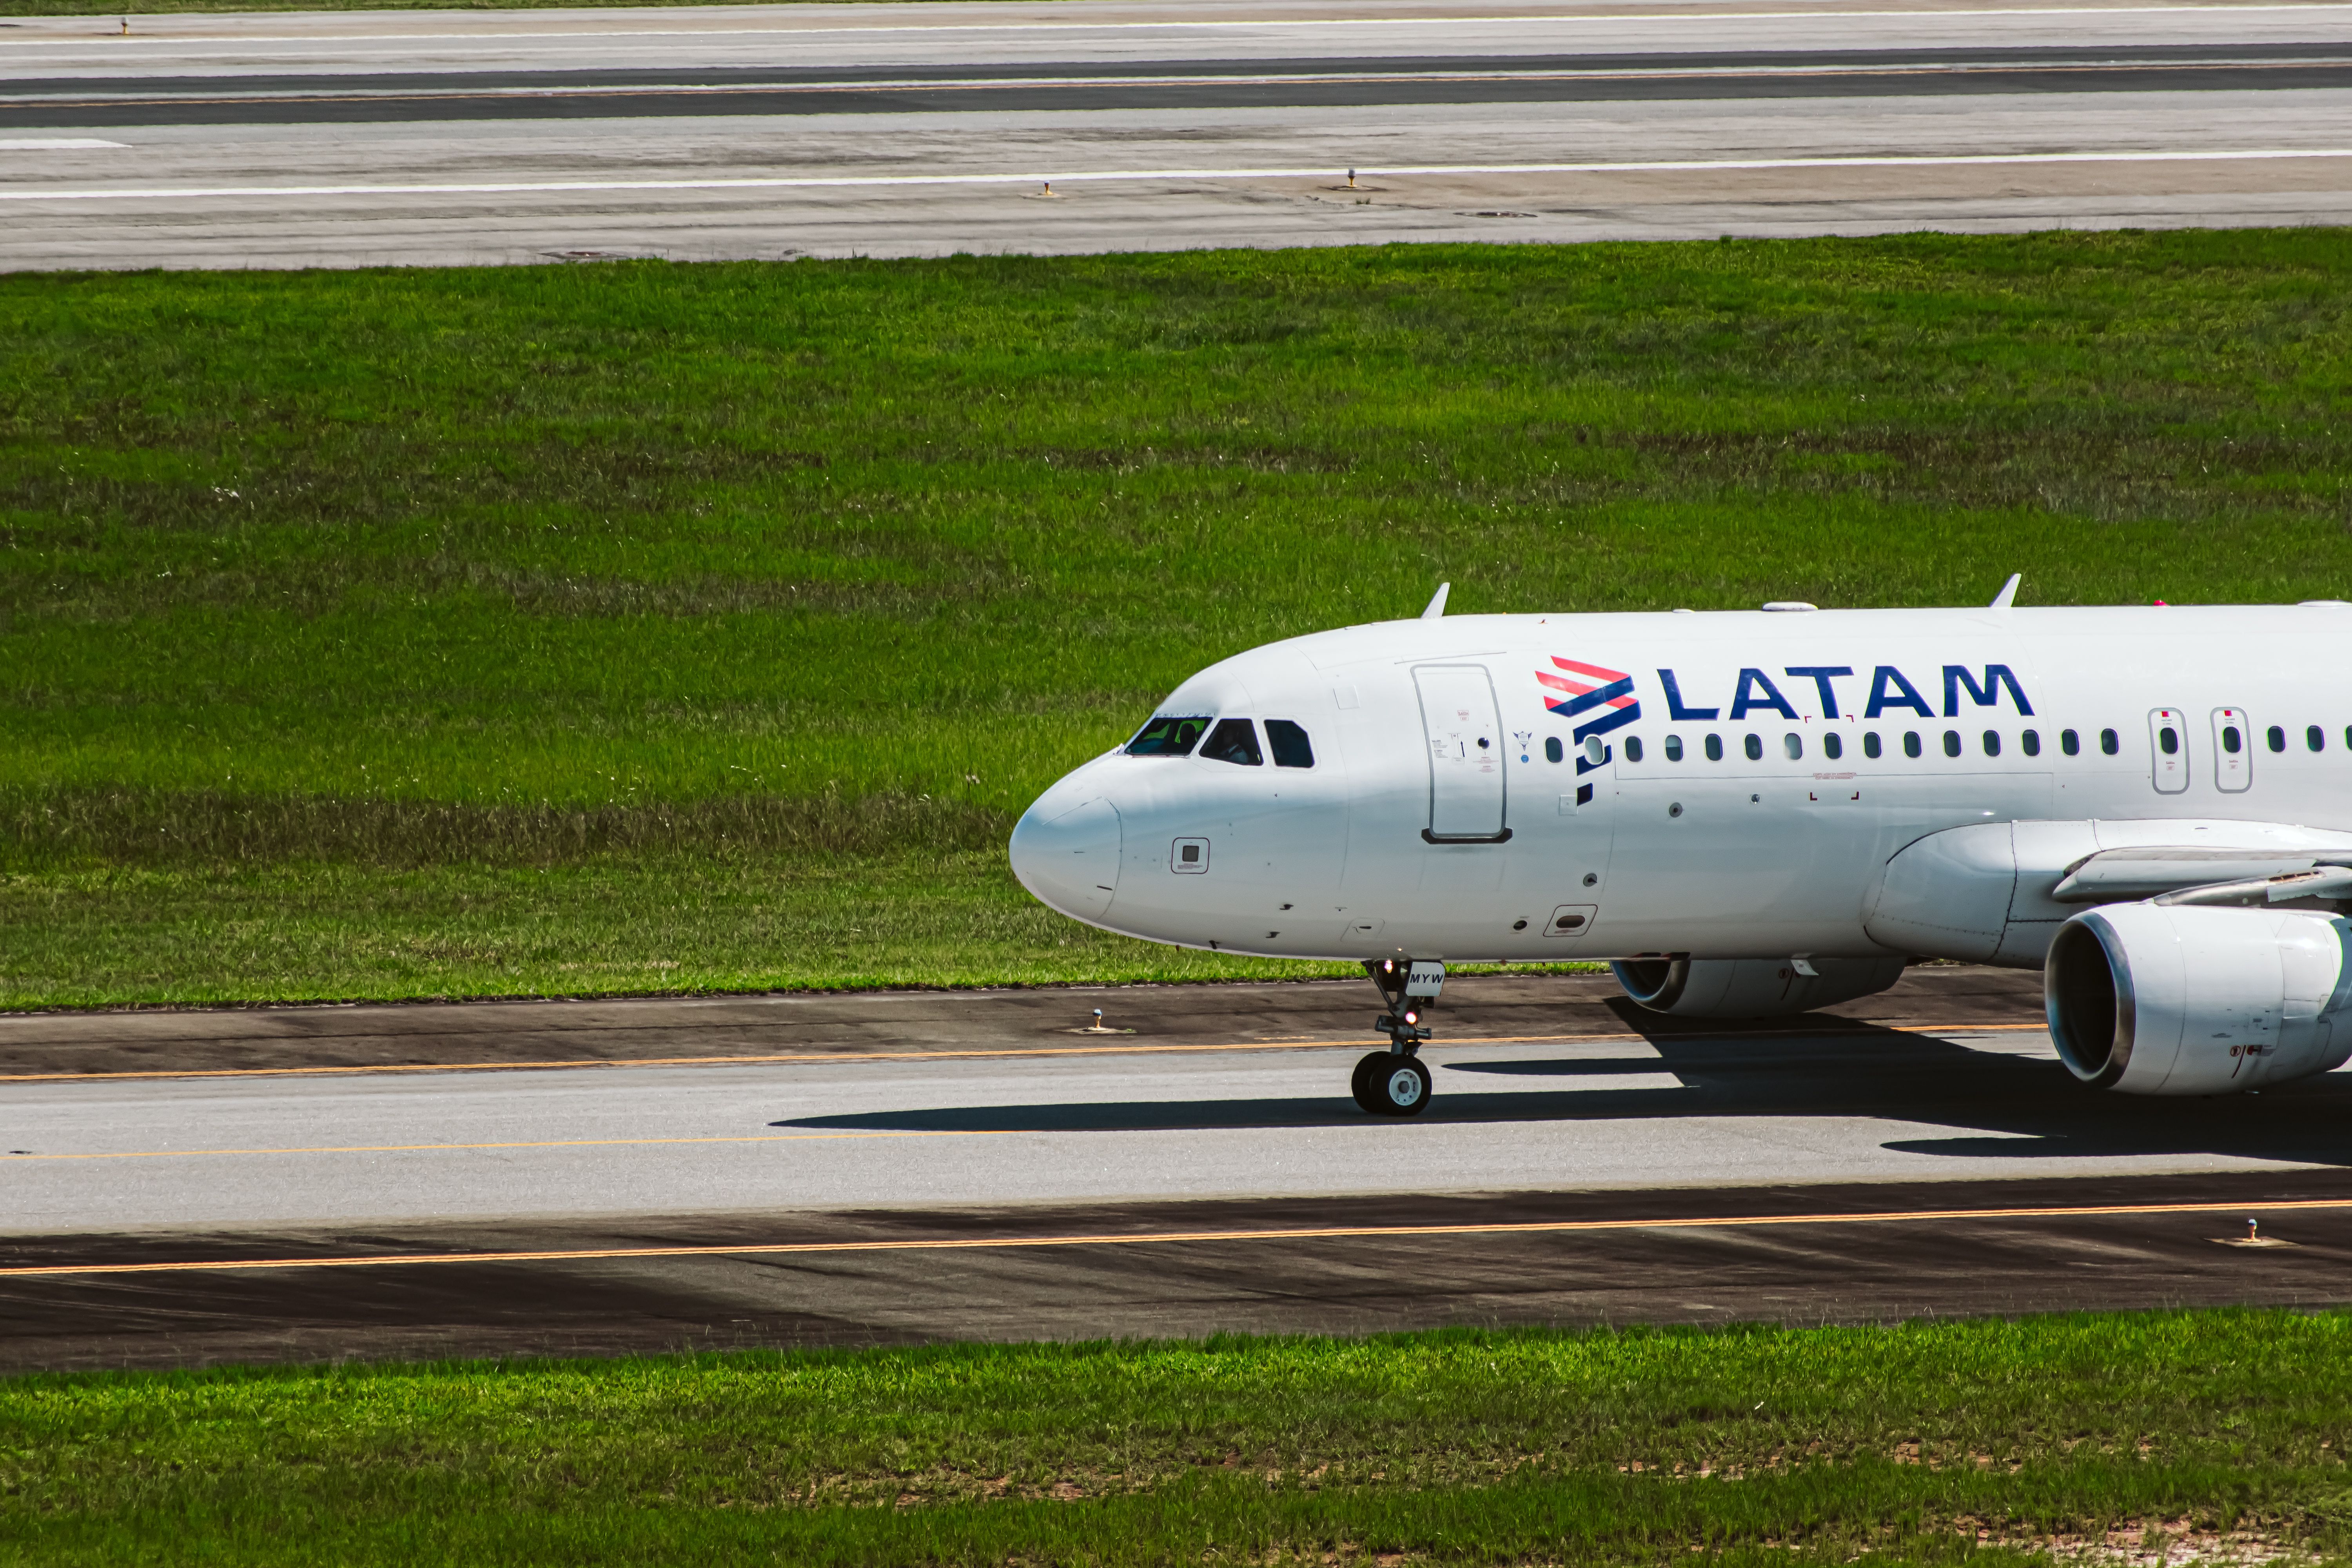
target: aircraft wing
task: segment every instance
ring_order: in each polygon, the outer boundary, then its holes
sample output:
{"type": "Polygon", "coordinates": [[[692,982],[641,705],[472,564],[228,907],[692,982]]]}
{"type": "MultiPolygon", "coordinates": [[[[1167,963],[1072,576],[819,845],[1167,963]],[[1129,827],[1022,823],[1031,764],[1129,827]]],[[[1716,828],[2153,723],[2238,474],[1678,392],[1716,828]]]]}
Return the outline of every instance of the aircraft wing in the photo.
{"type": "Polygon", "coordinates": [[[1969,825],[1928,834],[1893,855],[1865,901],[1865,931],[1875,942],[1905,954],[2039,968],[2060,925],[2088,905],[2141,900],[2186,889],[2352,864],[2352,832],[2293,825],[2199,819],[2139,819],[2126,821],[2026,821],[1969,825]]]}

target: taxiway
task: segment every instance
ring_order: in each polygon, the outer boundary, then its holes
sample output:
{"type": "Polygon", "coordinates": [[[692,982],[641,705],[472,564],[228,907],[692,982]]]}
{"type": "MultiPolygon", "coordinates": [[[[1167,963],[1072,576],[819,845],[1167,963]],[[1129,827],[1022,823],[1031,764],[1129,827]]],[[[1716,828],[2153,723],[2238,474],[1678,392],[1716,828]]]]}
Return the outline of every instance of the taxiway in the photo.
{"type": "Polygon", "coordinates": [[[1344,1089],[1370,1011],[1369,987],[1334,984],[536,1003],[31,1016],[0,1020],[0,1176],[9,1198],[0,1251],[0,1367],[662,1348],[687,1345],[1393,1328],[1446,1322],[1822,1320],[2082,1306],[2342,1300],[2352,1247],[2352,1181],[2340,1134],[2352,1074],[2225,1100],[2127,1100],[2074,1087],[2032,1019],[2035,976],[1936,966],[1881,996],[1766,1030],[1687,1025],[1638,1015],[1598,976],[1460,977],[1448,987],[1432,1109],[1410,1122],[1365,1118],[1344,1089]]]}
{"type": "Polygon", "coordinates": [[[985,7],[934,4],[160,16],[110,36],[112,18],[20,18],[0,32],[0,266],[299,265],[1087,251],[1465,239],[1539,240],[2344,221],[2352,206],[2352,6],[2335,5],[1950,5],[1911,0],[1481,5],[1464,0],[1210,0],[1180,8],[1132,0],[1009,0],[985,7]]]}

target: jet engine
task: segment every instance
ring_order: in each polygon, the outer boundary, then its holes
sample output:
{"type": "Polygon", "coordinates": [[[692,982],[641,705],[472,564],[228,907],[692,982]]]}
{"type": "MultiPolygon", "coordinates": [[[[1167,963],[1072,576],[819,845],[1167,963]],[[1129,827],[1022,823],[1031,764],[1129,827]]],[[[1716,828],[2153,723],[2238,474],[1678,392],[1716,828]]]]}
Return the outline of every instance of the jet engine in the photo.
{"type": "Polygon", "coordinates": [[[2074,916],[2056,931],[2045,963],[2045,997],[2051,1032],[2064,1064],[2084,1083],[2128,1093],[2175,1095],[2213,1094],[2263,1087],[2328,1070],[2352,1058],[2352,966],[2346,955],[2352,931],[2341,914],[2304,910],[2217,907],[2160,900],[2112,906],[2074,916]]]}
{"type": "Polygon", "coordinates": [[[1740,959],[1737,960],[1642,959],[1612,963],[1611,969],[1632,1001],[1647,1010],[1683,1017],[1749,1018],[1795,1014],[1884,991],[1900,980],[1907,962],[1900,957],[1864,959],[1740,959]]]}

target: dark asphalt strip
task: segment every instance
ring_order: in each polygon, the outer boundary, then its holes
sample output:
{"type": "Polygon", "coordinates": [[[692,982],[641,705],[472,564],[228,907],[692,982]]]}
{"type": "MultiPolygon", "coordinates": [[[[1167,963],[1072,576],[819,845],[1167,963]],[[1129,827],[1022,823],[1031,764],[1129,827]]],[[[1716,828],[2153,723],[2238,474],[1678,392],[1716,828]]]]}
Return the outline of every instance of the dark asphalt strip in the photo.
{"type": "Polygon", "coordinates": [[[2352,1171],[2278,1171],[2116,1178],[1454,1195],[1426,1194],[723,1216],[313,1231],[25,1238],[0,1247],[12,1266],[460,1250],[480,1254],[569,1249],[574,1258],[527,1263],[483,1256],[452,1263],[158,1273],[0,1278],[0,1370],[463,1355],[608,1353],[741,1346],[1199,1335],[1221,1331],[1360,1333],[1458,1323],[1870,1322],[1913,1317],[2225,1304],[2340,1306],[2352,1298],[2352,1171]],[[968,1246],[946,1254],[904,1244],[1082,1234],[1097,1239],[1064,1247],[968,1246]],[[1320,1231],[1272,1246],[1167,1238],[1212,1231],[1320,1231]],[[827,1251],[760,1256],[752,1248],[785,1238],[827,1251]],[[734,1254],[645,1256],[655,1248],[732,1247],[734,1254]],[[2245,1247],[2249,1215],[2273,1245],[2245,1247]],[[1945,1217],[1853,1221],[1898,1211],[1945,1217]]]}
{"type": "Polygon", "coordinates": [[[1869,1225],[1980,1224],[1989,1221],[2077,1221],[2104,1218],[2237,1214],[2251,1205],[2264,1215],[2306,1217],[2315,1213],[2352,1210],[2352,1197],[2248,1202],[2226,1200],[2082,1206],[1997,1207],[1837,1213],[1814,1211],[1748,1215],[1718,1214],[1683,1217],[1507,1221],[1465,1219],[1440,1223],[1286,1226],[1270,1228],[984,1236],[934,1236],[861,1240],[756,1241],[532,1249],[499,1252],[473,1251],[199,1258],[140,1262],[87,1262],[0,1266],[0,1279],[190,1272],[501,1263],[548,1263],[674,1258],[779,1257],[854,1253],[1129,1246],[1277,1244],[1340,1240],[1374,1242],[1456,1237],[1528,1237],[1647,1229],[1698,1229],[1869,1225]]]}
{"type": "Polygon", "coordinates": [[[495,68],[478,70],[214,73],[110,79],[91,76],[0,80],[0,100],[91,96],[194,98],[268,93],[334,97],[362,92],[485,94],[499,90],[637,89],[651,88],[791,89],[844,86],[980,88],[1021,83],[1056,85],[1168,78],[1199,79],[1300,77],[1343,79],[1639,74],[1672,77],[1720,73],[1773,75],[1829,71],[1893,72],[1994,68],[2023,70],[2233,65],[2253,68],[2352,63],[2352,50],[2339,44],[1874,50],[1841,50],[1315,57],[1206,60],[1174,58],[998,64],[531,68],[495,68]]]}
{"type": "Polygon", "coordinates": [[[11,96],[0,101],[0,129],[614,118],[1378,107],[1496,103],[1758,100],[2174,91],[2306,90],[2352,87],[2352,59],[2305,60],[1953,67],[1915,64],[1792,70],[1648,70],[1620,73],[1500,70],[1472,74],[1317,73],[1276,78],[1112,78],[1095,71],[1071,79],[961,84],[916,81],[814,83],[729,85],[706,73],[698,85],[513,83],[496,86],[461,79],[404,88],[362,78],[315,89],[226,80],[175,93],[146,84],[124,90],[11,96]]]}
{"type": "MultiPolygon", "coordinates": [[[[1363,982],[1344,980],[1062,989],[677,996],[38,1013],[0,1018],[0,1075],[14,1079],[443,1068],[808,1057],[898,1058],[1072,1050],[1087,1053],[1368,1042],[1371,989],[1363,982]],[[1097,1005],[1122,1032],[1104,1038],[1081,1032],[1097,1005]]],[[[1649,1015],[1632,1005],[1608,974],[1530,973],[1453,977],[1438,1018],[1440,1045],[1630,1036],[1668,1043],[1754,1035],[1756,1050],[1819,1052],[1818,1038],[1862,1032],[1831,1049],[1832,1058],[1874,1041],[1895,1046],[1919,1031],[2016,1030],[2040,1026],[2042,1011],[2041,972],[1925,964],[1913,968],[1893,990],[1812,1014],[1743,1026],[1649,1015]]]]}

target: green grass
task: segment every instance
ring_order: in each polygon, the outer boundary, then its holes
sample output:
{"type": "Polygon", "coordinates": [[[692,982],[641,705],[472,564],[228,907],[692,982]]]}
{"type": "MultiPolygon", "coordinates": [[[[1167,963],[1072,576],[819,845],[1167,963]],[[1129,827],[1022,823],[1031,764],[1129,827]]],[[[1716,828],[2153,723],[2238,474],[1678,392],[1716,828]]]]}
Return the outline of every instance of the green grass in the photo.
{"type": "Polygon", "coordinates": [[[2017,1562],[2041,1544],[2112,1531],[2237,1530],[2341,1560],[2352,1521],[2352,1327],[2342,1315],[2228,1311],[1934,1323],[1871,1330],[1439,1333],[1368,1340],[1223,1340],[1197,1344],[983,1347],[590,1363],[28,1377],[0,1384],[0,1559],[23,1562],[1051,1563],[1369,1560],[1382,1552],[1442,1563],[1856,1562],[2017,1562]]]}
{"type": "Polygon", "coordinates": [[[550,974],[768,985],[858,977],[1200,975],[1201,962],[1035,924],[993,853],[1021,805],[1063,769],[1122,736],[1191,669],[1275,637],[1412,612],[1446,578],[1457,610],[1979,602],[2019,569],[2031,603],[2345,597],[2352,573],[2352,247],[2339,230],[1540,247],[1425,247],[1082,258],[267,274],[22,275],[0,279],[0,967],[9,1003],[541,989],[550,974]],[[934,909],[970,910],[970,938],[901,933],[866,960],[779,945],[778,906],[815,931],[864,930],[856,889],[923,864],[934,909]],[[370,955],[343,942],[387,906],[422,931],[462,905],[467,955],[370,955]],[[689,925],[707,959],[667,951],[689,925]]]}
{"type": "Polygon", "coordinates": [[[375,999],[765,989],[783,978],[802,988],[1055,984],[1081,974],[1099,983],[1360,974],[1354,968],[1154,948],[1097,931],[1046,910],[1001,876],[997,856],[839,859],[790,878],[731,861],[698,858],[531,868],[475,866],[378,868],[328,864],[211,868],[120,868],[0,877],[0,918],[8,970],[0,975],[0,1007],[121,1005],[163,996],[197,1005],[316,996],[323,975],[342,997],[375,999]]]}

